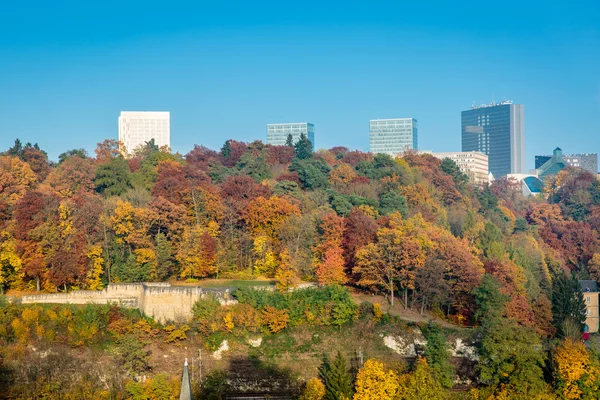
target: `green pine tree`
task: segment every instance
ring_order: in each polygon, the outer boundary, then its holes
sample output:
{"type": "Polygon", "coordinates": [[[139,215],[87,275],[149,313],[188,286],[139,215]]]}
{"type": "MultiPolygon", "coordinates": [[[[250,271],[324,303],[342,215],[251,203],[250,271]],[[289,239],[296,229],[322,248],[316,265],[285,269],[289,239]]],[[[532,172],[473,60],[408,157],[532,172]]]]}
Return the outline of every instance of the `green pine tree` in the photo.
{"type": "Polygon", "coordinates": [[[319,369],[319,375],[325,386],[326,392],[324,400],[330,400],[351,399],[353,394],[352,385],[352,376],[349,371],[349,367],[345,359],[339,351],[332,363],[326,357],[319,369]]]}
{"type": "Polygon", "coordinates": [[[451,388],[453,384],[455,372],[454,367],[451,362],[450,355],[445,335],[440,326],[432,322],[429,322],[426,332],[427,344],[425,356],[432,372],[443,387],[447,388],[451,388]]]}
{"type": "Polygon", "coordinates": [[[294,147],[293,137],[291,133],[290,132],[287,136],[286,142],[285,145],[289,147],[294,147]]]}
{"type": "Polygon", "coordinates": [[[582,292],[579,283],[574,275],[568,276],[565,274],[561,274],[554,279],[553,286],[552,302],[553,322],[560,335],[565,336],[564,326],[566,319],[575,322],[579,327],[580,334],[583,330],[586,318],[586,308],[582,292]]]}
{"type": "Polygon", "coordinates": [[[304,133],[302,133],[299,140],[295,145],[295,149],[296,157],[300,159],[307,159],[312,157],[313,151],[313,146],[304,133]]]}
{"type": "Polygon", "coordinates": [[[230,140],[227,140],[224,144],[221,149],[221,155],[226,159],[228,159],[230,157],[231,153],[231,145],[230,140]]]}
{"type": "Polygon", "coordinates": [[[159,281],[164,281],[172,271],[173,262],[172,251],[171,245],[165,234],[159,232],[155,238],[156,245],[157,263],[157,273],[159,281]]]}

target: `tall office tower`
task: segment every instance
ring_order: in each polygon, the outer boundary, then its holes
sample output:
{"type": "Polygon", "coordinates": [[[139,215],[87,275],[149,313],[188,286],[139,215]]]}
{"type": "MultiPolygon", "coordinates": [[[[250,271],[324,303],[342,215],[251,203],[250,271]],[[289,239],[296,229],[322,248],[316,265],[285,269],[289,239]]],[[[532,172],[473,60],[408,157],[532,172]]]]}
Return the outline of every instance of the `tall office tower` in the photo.
{"type": "Polygon", "coordinates": [[[418,124],[416,119],[412,118],[400,118],[396,119],[382,119],[370,120],[370,151],[373,153],[385,153],[394,156],[408,150],[418,150],[418,124]]]}
{"type": "Polygon", "coordinates": [[[293,143],[295,143],[299,140],[302,133],[304,133],[315,148],[314,134],[315,132],[314,124],[306,122],[301,123],[291,123],[267,124],[267,144],[276,145],[285,145],[289,134],[292,134],[293,143]]]}
{"type": "Polygon", "coordinates": [[[119,141],[122,142],[128,154],[132,154],[137,147],[144,144],[152,139],[154,139],[156,145],[160,147],[165,146],[170,146],[170,112],[164,112],[128,111],[122,111],[118,119],[119,131],[119,141]]]}
{"type": "Polygon", "coordinates": [[[470,110],[462,111],[461,115],[462,123],[462,152],[479,151],[489,156],[489,170],[496,179],[510,174],[524,173],[525,165],[524,113],[524,105],[514,104],[510,101],[503,102],[477,106],[473,106],[470,110]]]}

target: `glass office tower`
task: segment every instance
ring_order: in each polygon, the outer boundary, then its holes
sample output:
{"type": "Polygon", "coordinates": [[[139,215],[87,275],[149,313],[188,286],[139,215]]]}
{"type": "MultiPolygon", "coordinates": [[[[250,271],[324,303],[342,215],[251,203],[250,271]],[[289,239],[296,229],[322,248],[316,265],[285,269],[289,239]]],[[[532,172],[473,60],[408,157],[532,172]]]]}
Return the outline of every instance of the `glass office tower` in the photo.
{"type": "Polygon", "coordinates": [[[489,169],[495,178],[513,174],[524,173],[525,163],[524,118],[524,106],[507,101],[498,104],[494,103],[480,106],[474,106],[469,110],[461,112],[462,128],[462,151],[478,151],[488,155],[489,159],[489,169]]]}
{"type": "Polygon", "coordinates": [[[291,133],[294,145],[300,138],[300,134],[304,133],[315,149],[314,135],[315,131],[314,124],[306,122],[301,123],[291,123],[271,124],[267,124],[267,144],[276,145],[285,145],[289,134],[291,133]]]}
{"type": "Polygon", "coordinates": [[[412,118],[401,118],[397,119],[382,119],[370,120],[370,151],[373,153],[385,153],[394,156],[408,150],[418,150],[418,124],[416,119],[412,118]]]}

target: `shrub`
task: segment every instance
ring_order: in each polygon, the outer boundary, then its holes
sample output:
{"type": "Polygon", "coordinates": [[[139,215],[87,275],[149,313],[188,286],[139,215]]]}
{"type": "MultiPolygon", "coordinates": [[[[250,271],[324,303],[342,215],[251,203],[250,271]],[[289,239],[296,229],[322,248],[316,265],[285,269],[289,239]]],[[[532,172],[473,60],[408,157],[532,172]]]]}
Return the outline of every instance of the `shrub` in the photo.
{"type": "Polygon", "coordinates": [[[311,324],[324,326],[333,325],[340,326],[353,320],[357,314],[357,307],[346,288],[334,285],[321,288],[308,288],[286,293],[273,292],[248,288],[237,289],[232,295],[241,303],[248,304],[254,308],[261,311],[268,306],[281,310],[287,310],[289,315],[289,326],[297,326],[307,322],[311,324]],[[312,317],[307,319],[307,315],[312,317]]]}
{"type": "Polygon", "coordinates": [[[261,313],[263,324],[268,328],[271,333],[276,333],[287,327],[289,320],[289,316],[287,310],[280,310],[270,306],[266,306],[261,313]]]}

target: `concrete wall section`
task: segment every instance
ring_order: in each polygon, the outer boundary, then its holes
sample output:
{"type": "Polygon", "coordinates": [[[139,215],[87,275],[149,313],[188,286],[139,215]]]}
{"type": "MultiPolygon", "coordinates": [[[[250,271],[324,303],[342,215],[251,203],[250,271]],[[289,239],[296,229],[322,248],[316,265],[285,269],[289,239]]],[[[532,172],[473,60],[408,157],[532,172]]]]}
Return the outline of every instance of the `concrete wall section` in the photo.
{"type": "Polygon", "coordinates": [[[111,284],[101,291],[75,291],[68,293],[50,294],[28,295],[22,297],[22,303],[26,304],[39,303],[62,304],[116,304],[126,307],[139,308],[142,313],[163,323],[170,321],[181,322],[191,321],[193,314],[193,305],[199,300],[212,295],[223,305],[233,304],[237,302],[231,295],[231,289],[203,289],[199,287],[173,287],[166,283],[131,283],[129,284],[111,284]]]}

